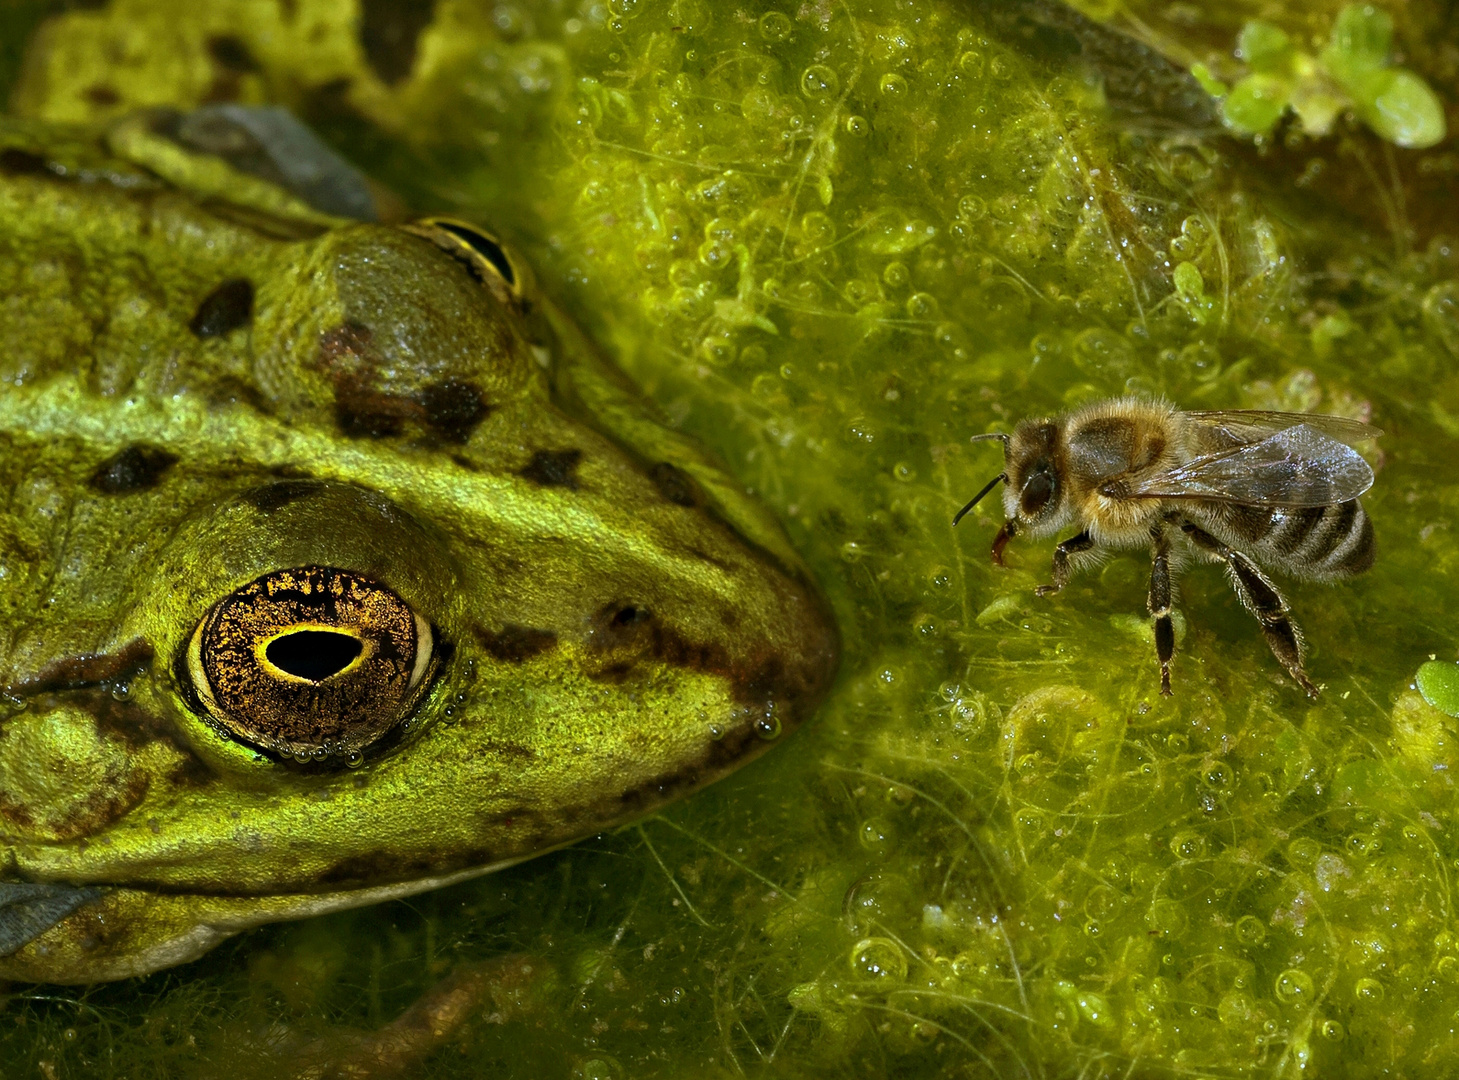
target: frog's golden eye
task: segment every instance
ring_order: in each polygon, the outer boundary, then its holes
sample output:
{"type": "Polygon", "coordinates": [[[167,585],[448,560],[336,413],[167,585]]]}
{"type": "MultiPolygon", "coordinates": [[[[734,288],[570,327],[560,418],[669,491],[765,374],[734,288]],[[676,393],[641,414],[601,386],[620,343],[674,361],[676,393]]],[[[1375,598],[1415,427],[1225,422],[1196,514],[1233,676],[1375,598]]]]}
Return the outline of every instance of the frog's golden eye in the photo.
{"type": "Polygon", "coordinates": [[[193,691],[211,723],[243,742],[301,760],[348,759],[395,727],[418,702],[435,663],[432,627],[395,592],[359,574],[335,568],[311,566],[272,572],[240,588],[214,606],[194,631],[187,654],[187,672],[193,691]]]}
{"type": "Polygon", "coordinates": [[[489,286],[503,286],[510,298],[520,301],[526,286],[525,273],[498,241],[487,232],[460,220],[442,217],[431,217],[407,224],[404,228],[431,241],[466,264],[477,278],[489,286]]]}

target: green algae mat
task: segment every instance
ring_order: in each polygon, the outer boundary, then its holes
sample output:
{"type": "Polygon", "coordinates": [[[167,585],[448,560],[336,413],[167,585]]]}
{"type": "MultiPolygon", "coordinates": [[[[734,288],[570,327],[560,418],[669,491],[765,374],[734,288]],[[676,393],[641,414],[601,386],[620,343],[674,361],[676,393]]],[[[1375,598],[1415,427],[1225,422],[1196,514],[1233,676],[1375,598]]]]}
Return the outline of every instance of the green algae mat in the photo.
{"type": "Polygon", "coordinates": [[[115,0],[107,6],[9,5],[0,56],[13,113],[61,121],[101,120],[141,106],[226,100],[287,105],[412,208],[488,222],[527,252],[539,278],[681,429],[709,445],[784,522],[834,607],[846,648],[840,679],[816,722],[734,777],[648,821],[463,886],[362,911],[250,932],[190,966],[94,989],[11,985],[0,1000],[0,1075],[51,1077],[302,1076],[289,1048],[388,1023],[460,965],[526,954],[546,976],[476,1004],[411,1075],[631,1077],[1442,1077],[1459,1070],[1459,852],[1453,775],[1459,767],[1459,149],[1459,14],[1447,4],[1236,3],[629,0],[386,3],[381,0],[115,0]],[[1192,564],[1180,579],[1173,698],[1162,698],[1146,606],[1147,554],[1123,552],[1041,599],[1052,543],[1014,540],[1000,569],[988,557],[1001,514],[989,499],[953,529],[952,514],[1003,466],[996,444],[969,437],[1122,394],[1164,398],[1184,409],[1314,410],[1372,422],[1377,566],[1342,585],[1289,584],[1318,699],[1288,679],[1216,567],[1192,564]]]}

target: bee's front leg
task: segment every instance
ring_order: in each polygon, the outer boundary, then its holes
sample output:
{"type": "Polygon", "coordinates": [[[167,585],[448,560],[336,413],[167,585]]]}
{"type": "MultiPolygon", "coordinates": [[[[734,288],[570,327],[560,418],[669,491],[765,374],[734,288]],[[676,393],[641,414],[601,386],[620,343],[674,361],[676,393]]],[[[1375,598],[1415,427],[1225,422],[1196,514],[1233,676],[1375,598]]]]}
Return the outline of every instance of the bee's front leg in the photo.
{"type": "Polygon", "coordinates": [[[1154,637],[1161,670],[1161,696],[1171,696],[1170,669],[1175,644],[1172,616],[1172,585],[1169,556],[1171,547],[1167,524],[1163,521],[1151,528],[1152,548],[1152,565],[1147,605],[1153,620],[1154,637]]]}
{"type": "Polygon", "coordinates": [[[1092,550],[1097,544],[1086,529],[1056,546],[1052,559],[1053,584],[1039,586],[1035,591],[1037,596],[1043,597],[1057,593],[1066,586],[1071,575],[1070,555],[1092,550]]]}
{"type": "Polygon", "coordinates": [[[994,564],[1001,567],[1005,565],[1003,557],[1003,553],[1010,539],[1017,535],[1018,529],[1017,520],[1010,519],[1004,523],[995,537],[991,549],[991,557],[994,564]]]}

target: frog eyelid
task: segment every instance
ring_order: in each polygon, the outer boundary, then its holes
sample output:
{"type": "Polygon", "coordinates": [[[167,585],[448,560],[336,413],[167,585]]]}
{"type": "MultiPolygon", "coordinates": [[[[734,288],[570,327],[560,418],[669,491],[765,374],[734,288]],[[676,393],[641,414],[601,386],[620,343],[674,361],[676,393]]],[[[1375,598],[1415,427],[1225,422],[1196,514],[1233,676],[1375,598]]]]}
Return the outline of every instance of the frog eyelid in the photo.
{"type": "Polygon", "coordinates": [[[492,234],[467,222],[447,217],[427,217],[401,227],[428,240],[466,264],[480,280],[488,284],[493,280],[501,282],[510,297],[520,302],[526,289],[525,274],[519,264],[492,234]]]}

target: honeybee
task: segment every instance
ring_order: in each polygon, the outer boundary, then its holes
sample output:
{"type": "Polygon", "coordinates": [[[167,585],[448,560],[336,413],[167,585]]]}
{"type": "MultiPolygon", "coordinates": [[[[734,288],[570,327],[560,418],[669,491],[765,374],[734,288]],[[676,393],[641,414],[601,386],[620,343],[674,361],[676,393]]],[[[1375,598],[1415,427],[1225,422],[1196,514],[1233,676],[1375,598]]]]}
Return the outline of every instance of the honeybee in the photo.
{"type": "Polygon", "coordinates": [[[1304,671],[1305,641],[1268,570],[1318,582],[1349,578],[1370,569],[1375,559],[1374,531],[1358,499],[1371,487],[1375,474],[1351,445],[1383,434],[1368,424],[1338,416],[1264,411],[1182,412],[1165,403],[1125,397],[1091,404],[1056,418],[1022,420],[1011,434],[976,435],[973,440],[1002,440],[1006,467],[954,516],[954,526],[1001,482],[1006,519],[992,543],[992,562],[1003,566],[1003,550],[1014,535],[1046,536],[1070,527],[1078,531],[1057,545],[1052,558],[1052,582],[1037,589],[1039,597],[1060,592],[1080,565],[1098,561],[1105,550],[1149,545],[1152,562],[1148,599],[1161,675],[1161,695],[1169,696],[1174,637],[1171,613],[1175,573],[1184,554],[1223,565],[1241,604],[1257,618],[1272,653],[1312,698],[1319,692],[1304,671]]]}

